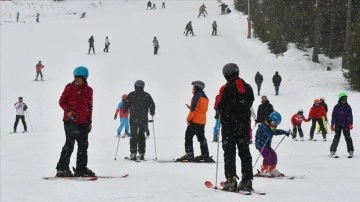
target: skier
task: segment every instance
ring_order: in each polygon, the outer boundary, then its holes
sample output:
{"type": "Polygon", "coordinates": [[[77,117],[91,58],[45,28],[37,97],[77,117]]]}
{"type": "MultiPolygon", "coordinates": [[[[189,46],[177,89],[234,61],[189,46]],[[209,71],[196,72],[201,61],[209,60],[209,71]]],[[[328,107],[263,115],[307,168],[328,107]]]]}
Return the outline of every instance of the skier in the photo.
{"type": "Polygon", "coordinates": [[[221,7],[221,14],[225,14],[225,11],[228,6],[229,5],[224,4],[226,3],[222,3],[218,6],[221,7]]]}
{"type": "Polygon", "coordinates": [[[131,112],[130,125],[131,138],[130,139],[130,154],[131,152],[130,159],[133,160],[137,160],[137,152],[139,152],[139,156],[140,160],[144,160],[146,147],[145,132],[148,127],[148,111],[152,117],[152,120],[154,120],[153,116],[155,115],[155,104],[150,94],[144,91],[145,82],[141,80],[137,80],[134,85],[135,91],[129,92],[128,96],[123,105],[123,112],[126,113],[131,112]]]}
{"type": "Polygon", "coordinates": [[[80,19],[85,18],[86,18],[86,12],[83,12],[81,15],[80,19]]]}
{"type": "Polygon", "coordinates": [[[270,103],[267,97],[265,95],[261,97],[261,103],[258,107],[257,114],[257,120],[254,122],[259,123],[264,122],[268,115],[274,111],[273,105],[270,103]]]}
{"type": "Polygon", "coordinates": [[[258,96],[260,96],[260,94],[261,86],[263,81],[263,77],[258,71],[255,76],[255,82],[257,86],[258,96]]]}
{"type": "Polygon", "coordinates": [[[125,126],[125,132],[124,136],[122,136],[123,138],[128,137],[130,137],[129,128],[129,113],[124,113],[123,110],[123,106],[124,102],[126,99],[128,95],[127,94],[123,94],[122,97],[122,101],[119,102],[117,108],[115,112],[114,119],[115,121],[117,118],[117,114],[119,114],[120,120],[120,124],[117,130],[117,137],[120,137],[121,135],[122,130],[125,126]]]}
{"type": "Polygon", "coordinates": [[[293,128],[292,138],[296,141],[297,141],[296,136],[297,136],[297,132],[298,130],[301,141],[305,140],[304,139],[304,137],[303,132],[301,127],[302,121],[309,122],[310,120],[311,119],[306,119],[303,114],[303,110],[301,109],[299,109],[298,112],[291,117],[291,121],[293,128]]]}
{"type": "Polygon", "coordinates": [[[335,156],[340,138],[341,136],[341,132],[343,132],[347,146],[347,150],[349,154],[349,158],[352,158],[353,156],[354,149],[352,139],[350,135],[350,130],[354,129],[353,128],[353,120],[352,109],[350,105],[348,104],[347,99],[347,94],[343,92],[342,92],[338,95],[339,99],[338,102],[334,107],[332,112],[331,129],[333,131],[335,131],[335,135],[332,143],[330,149],[330,156],[335,156]]]}
{"type": "Polygon", "coordinates": [[[155,35],[153,39],[154,54],[155,56],[158,52],[159,47],[160,49],[159,43],[155,35]]]}
{"type": "Polygon", "coordinates": [[[215,20],[214,21],[212,24],[212,28],[213,30],[212,31],[212,35],[215,36],[217,35],[217,24],[215,20]]]}
{"type": "Polygon", "coordinates": [[[17,23],[20,15],[19,10],[16,15],[16,17],[17,23]]]}
{"type": "Polygon", "coordinates": [[[194,34],[192,26],[192,22],[190,21],[189,21],[186,26],[185,29],[184,34],[187,36],[189,32],[194,36],[194,34]]]}
{"type": "Polygon", "coordinates": [[[89,146],[88,139],[89,134],[92,128],[93,93],[93,89],[88,85],[87,80],[89,73],[87,68],[83,66],[75,67],[73,74],[74,76],[74,81],[66,85],[59,101],[59,105],[64,111],[63,119],[66,138],[66,141],[62,149],[60,157],[56,167],[57,171],[56,177],[71,177],[73,174],[69,168],[70,159],[74,148],[75,141],[76,141],[78,150],[77,153],[76,167],[74,176],[81,177],[88,177],[95,176],[94,172],[87,168],[88,159],[88,155],[87,151],[89,146]]]}
{"type": "Polygon", "coordinates": [[[105,43],[105,48],[103,50],[104,52],[108,52],[109,47],[110,43],[109,38],[108,40],[108,36],[106,36],[105,43]]]}
{"type": "Polygon", "coordinates": [[[219,112],[221,125],[222,139],[222,147],[224,151],[224,166],[226,181],[223,190],[228,191],[253,191],[252,184],[253,175],[252,168],[252,158],[249,147],[250,117],[251,116],[250,109],[254,100],[254,96],[252,87],[239,77],[239,69],[237,65],[233,63],[228,63],[223,68],[223,75],[228,82],[219,89],[219,98],[215,102],[215,109],[219,112]],[[237,184],[236,178],[238,178],[236,170],[236,148],[237,146],[239,156],[241,161],[241,181],[238,186],[237,184]]]}
{"type": "Polygon", "coordinates": [[[230,14],[231,12],[230,8],[227,7],[225,12],[226,14],[230,14]]]}
{"type": "Polygon", "coordinates": [[[206,113],[208,109],[208,103],[209,101],[204,91],[205,85],[202,81],[195,81],[191,83],[193,87],[192,89],[193,97],[192,96],[190,107],[188,104],[189,112],[187,118],[187,128],[185,134],[185,152],[187,153],[180,158],[176,159],[176,161],[193,161],[198,162],[202,161],[207,162],[215,162],[209,155],[207,140],[205,136],[206,113]],[[195,135],[200,145],[201,155],[197,156],[194,159],[193,138],[195,135]]]}
{"type": "MultiPolygon", "coordinates": [[[[324,106],[326,113],[328,112],[328,107],[326,103],[325,104],[325,99],[326,98],[322,97],[320,99],[320,103],[323,107],[324,106]]],[[[328,130],[329,132],[328,128],[328,124],[327,120],[325,123],[325,119],[323,116],[323,124],[327,134],[328,130]]],[[[317,123],[316,130],[318,134],[319,134],[321,130],[320,129],[319,125],[317,123]]]]}
{"type": "Polygon", "coordinates": [[[25,119],[25,111],[26,111],[28,107],[27,106],[23,101],[23,97],[19,97],[18,100],[19,101],[15,103],[14,106],[16,110],[16,117],[13,129],[13,133],[16,133],[17,129],[17,126],[20,118],[24,128],[24,132],[27,132],[27,125],[25,119]]]}
{"type": "Polygon", "coordinates": [[[42,69],[44,68],[44,65],[42,65],[41,61],[38,61],[37,65],[36,63],[36,76],[35,81],[38,81],[38,77],[40,74],[41,80],[41,81],[45,81],[43,79],[42,69]]]}
{"type": "Polygon", "coordinates": [[[322,132],[323,140],[326,141],[326,131],[324,127],[324,124],[322,120],[322,117],[325,117],[325,121],[327,121],[327,115],[324,107],[320,104],[320,100],[315,98],[314,103],[310,110],[308,118],[312,120],[312,125],[310,131],[310,140],[313,140],[314,133],[316,125],[316,123],[318,123],[322,132]]]}
{"type": "Polygon", "coordinates": [[[163,0],[162,4],[162,8],[167,8],[165,6],[165,2],[163,0]]]}
{"type": "Polygon", "coordinates": [[[147,8],[145,9],[149,9],[150,8],[151,10],[152,5],[151,1],[148,1],[147,4],[147,8]]]}
{"type": "Polygon", "coordinates": [[[156,9],[156,7],[155,3],[153,3],[151,8],[152,10],[156,9]]]}
{"type": "Polygon", "coordinates": [[[198,17],[199,19],[200,15],[203,15],[205,18],[207,14],[206,10],[206,6],[203,4],[202,4],[199,9],[199,13],[198,17]]]}
{"type": "Polygon", "coordinates": [[[94,40],[93,36],[91,36],[88,41],[89,43],[89,47],[88,54],[90,54],[91,48],[93,50],[93,54],[95,54],[94,44],[94,40]]]}
{"type": "Polygon", "coordinates": [[[36,15],[36,22],[39,23],[39,18],[40,14],[38,12],[36,15]]]}
{"type": "Polygon", "coordinates": [[[278,71],[276,71],[275,74],[272,79],[275,89],[276,94],[274,95],[278,95],[279,91],[279,89],[282,79],[280,75],[279,76],[278,71]]]}
{"type": "Polygon", "coordinates": [[[277,155],[274,149],[271,148],[271,144],[273,135],[280,135],[284,134],[289,137],[290,133],[290,129],[288,132],[281,129],[277,129],[277,127],[281,122],[281,116],[278,112],[274,111],[268,116],[264,122],[260,123],[256,133],[255,142],[255,147],[260,153],[263,158],[263,164],[260,170],[257,175],[273,177],[279,177],[284,175],[276,169],[277,161],[277,155]]]}

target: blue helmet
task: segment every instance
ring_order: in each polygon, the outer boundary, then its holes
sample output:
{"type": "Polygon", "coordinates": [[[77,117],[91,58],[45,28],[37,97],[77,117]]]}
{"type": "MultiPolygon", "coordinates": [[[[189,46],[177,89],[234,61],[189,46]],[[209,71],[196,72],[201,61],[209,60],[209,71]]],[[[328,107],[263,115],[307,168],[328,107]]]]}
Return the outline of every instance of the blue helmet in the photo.
{"type": "Polygon", "coordinates": [[[81,76],[85,78],[86,79],[89,75],[88,69],[84,66],[80,66],[76,67],[73,73],[74,76],[81,76]]]}
{"type": "Polygon", "coordinates": [[[276,126],[280,124],[282,119],[280,114],[276,111],[273,111],[268,117],[269,123],[273,122],[277,125],[276,126]]]}

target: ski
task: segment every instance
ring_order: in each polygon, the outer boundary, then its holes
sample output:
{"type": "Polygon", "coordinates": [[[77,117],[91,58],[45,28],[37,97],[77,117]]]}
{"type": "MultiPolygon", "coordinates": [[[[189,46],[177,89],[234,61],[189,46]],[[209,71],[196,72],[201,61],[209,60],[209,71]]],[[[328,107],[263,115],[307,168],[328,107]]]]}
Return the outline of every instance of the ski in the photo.
{"type": "Polygon", "coordinates": [[[81,181],[94,181],[98,179],[100,177],[95,176],[93,177],[42,177],[42,179],[47,180],[66,180],[81,181]]]}
{"type": "Polygon", "coordinates": [[[353,156],[349,155],[348,158],[353,158],[353,156]]]}
{"type": "Polygon", "coordinates": [[[199,161],[191,161],[185,160],[179,161],[175,159],[169,160],[158,160],[152,159],[156,162],[161,163],[207,163],[212,164],[210,163],[215,163],[215,162],[199,161]]]}
{"type": "Polygon", "coordinates": [[[305,176],[304,175],[302,176],[286,176],[288,175],[284,176],[267,176],[256,174],[255,173],[254,177],[259,177],[273,179],[287,179],[291,180],[296,179],[304,179],[305,176]]]}
{"type": "MultiPolygon", "coordinates": [[[[10,132],[10,134],[20,133],[21,132],[10,132]]],[[[27,133],[27,131],[22,131],[21,133],[27,133]]]]}
{"type": "MultiPolygon", "coordinates": [[[[240,194],[249,195],[248,193],[252,194],[250,193],[252,193],[260,195],[266,195],[266,193],[265,192],[261,192],[254,190],[250,191],[239,191],[240,194]]],[[[223,182],[220,182],[220,186],[223,187],[225,186],[225,181],[221,181],[223,182]]]]}
{"type": "Polygon", "coordinates": [[[204,183],[207,188],[209,188],[222,191],[231,193],[235,193],[245,195],[251,195],[251,194],[256,192],[252,192],[248,191],[250,192],[245,191],[233,192],[222,190],[222,189],[224,182],[222,182],[220,183],[220,187],[216,187],[216,186],[211,183],[213,182],[207,181],[204,183]]]}
{"type": "Polygon", "coordinates": [[[105,179],[118,178],[126,178],[130,175],[128,174],[124,174],[126,175],[118,176],[97,176],[97,178],[105,179]]]}
{"type": "Polygon", "coordinates": [[[140,162],[142,161],[138,159],[135,160],[131,160],[129,157],[125,157],[124,159],[129,161],[140,162]]]}

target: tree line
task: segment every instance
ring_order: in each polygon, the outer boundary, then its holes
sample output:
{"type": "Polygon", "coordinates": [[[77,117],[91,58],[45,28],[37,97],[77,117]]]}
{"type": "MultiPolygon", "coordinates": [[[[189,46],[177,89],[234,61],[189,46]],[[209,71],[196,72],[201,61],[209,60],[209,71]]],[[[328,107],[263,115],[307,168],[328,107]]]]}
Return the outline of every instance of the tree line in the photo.
{"type": "Polygon", "coordinates": [[[353,89],[360,91],[360,1],[356,0],[234,0],[234,5],[236,9],[247,15],[250,11],[249,19],[251,23],[253,33],[250,35],[262,41],[267,43],[269,50],[277,56],[281,55],[288,50],[288,43],[294,43],[298,49],[303,50],[313,47],[312,62],[319,62],[318,58],[318,54],[323,54],[331,58],[342,57],[342,62],[343,74],[353,89]]]}

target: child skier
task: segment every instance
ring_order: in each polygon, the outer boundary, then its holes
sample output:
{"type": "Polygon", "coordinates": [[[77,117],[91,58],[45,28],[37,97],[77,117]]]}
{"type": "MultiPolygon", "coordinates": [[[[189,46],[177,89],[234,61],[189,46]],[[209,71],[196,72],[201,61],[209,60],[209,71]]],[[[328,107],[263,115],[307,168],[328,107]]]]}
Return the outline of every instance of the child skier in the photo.
{"type": "Polygon", "coordinates": [[[117,114],[119,114],[120,120],[120,124],[117,130],[117,137],[120,137],[123,127],[125,127],[125,132],[124,136],[122,136],[123,138],[128,137],[130,137],[129,126],[129,113],[124,113],[122,109],[124,101],[126,100],[127,96],[127,94],[123,94],[122,97],[122,101],[120,102],[119,103],[114,116],[114,120],[118,119],[117,118],[117,114]]]}
{"type": "Polygon", "coordinates": [[[307,122],[311,120],[310,119],[306,119],[303,115],[303,110],[301,109],[299,109],[298,112],[291,117],[291,122],[293,127],[293,131],[292,138],[296,141],[297,141],[296,136],[297,136],[297,132],[298,130],[301,141],[305,140],[304,139],[304,137],[303,132],[301,127],[302,121],[303,121],[307,122]]]}
{"type": "Polygon", "coordinates": [[[271,148],[271,144],[273,135],[280,135],[284,134],[289,137],[290,133],[290,129],[288,132],[281,129],[276,129],[281,122],[281,116],[278,112],[274,111],[268,116],[264,122],[260,123],[257,130],[255,138],[255,144],[256,148],[264,158],[263,163],[260,172],[256,175],[271,177],[279,177],[284,175],[276,169],[277,159],[277,155],[274,149],[271,148]]]}

